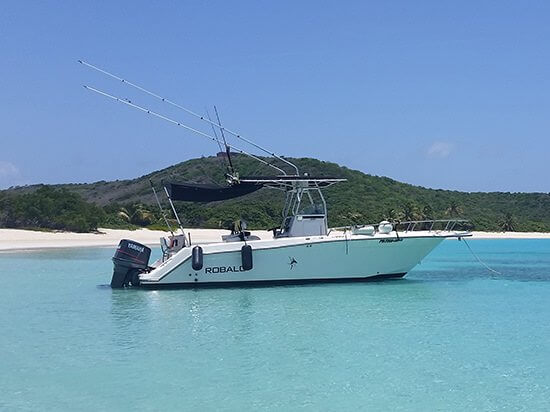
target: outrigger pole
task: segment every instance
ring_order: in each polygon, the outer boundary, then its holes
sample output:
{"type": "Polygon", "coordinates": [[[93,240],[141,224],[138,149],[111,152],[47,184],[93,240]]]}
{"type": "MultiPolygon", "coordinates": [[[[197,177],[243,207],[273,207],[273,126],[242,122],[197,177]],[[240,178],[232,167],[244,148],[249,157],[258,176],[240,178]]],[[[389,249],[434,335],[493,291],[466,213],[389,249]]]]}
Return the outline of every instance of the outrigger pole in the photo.
{"type": "Polygon", "coordinates": [[[131,86],[147,94],[184,111],[189,114],[199,119],[219,128],[223,132],[224,131],[243,141],[272,156],[294,168],[296,175],[299,175],[299,171],[297,166],[284,158],[246,138],[238,133],[224,127],[204,117],[199,114],[157,94],[129,81],[122,78],[98,67],[79,59],[78,62],[88,67],[131,86]]]}
{"type": "MultiPolygon", "coordinates": [[[[219,144],[219,140],[212,136],[172,119],[141,106],[131,102],[131,101],[123,99],[117,97],[90,86],[85,85],[82,87],[114,100],[132,107],[146,113],[164,120],[207,138],[219,144]]],[[[227,145],[231,148],[242,154],[250,157],[260,162],[277,170],[286,175],[286,172],[282,169],[260,158],[234,146],[227,145]]]]}

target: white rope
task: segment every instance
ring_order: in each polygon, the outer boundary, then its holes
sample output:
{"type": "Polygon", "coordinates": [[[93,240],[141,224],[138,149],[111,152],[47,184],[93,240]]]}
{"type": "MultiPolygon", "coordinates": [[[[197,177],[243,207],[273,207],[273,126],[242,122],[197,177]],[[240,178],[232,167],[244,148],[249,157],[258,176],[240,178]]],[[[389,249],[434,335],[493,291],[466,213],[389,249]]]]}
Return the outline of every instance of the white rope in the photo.
{"type": "Polygon", "coordinates": [[[472,249],[464,237],[462,239],[471,253],[481,265],[485,267],[488,270],[496,274],[501,275],[502,275],[502,273],[495,270],[490,267],[479,258],[472,249]]]}

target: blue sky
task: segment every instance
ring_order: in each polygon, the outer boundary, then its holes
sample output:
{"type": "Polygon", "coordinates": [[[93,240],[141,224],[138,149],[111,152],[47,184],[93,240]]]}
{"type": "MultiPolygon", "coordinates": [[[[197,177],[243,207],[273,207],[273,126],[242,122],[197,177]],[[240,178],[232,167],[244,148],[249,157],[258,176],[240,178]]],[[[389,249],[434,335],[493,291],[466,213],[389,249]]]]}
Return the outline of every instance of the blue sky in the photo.
{"type": "Polygon", "coordinates": [[[87,91],[81,86],[86,83],[146,105],[197,126],[195,120],[76,63],[81,58],[142,84],[199,112],[216,103],[224,124],[287,156],[309,156],[331,161],[369,173],[429,187],[474,191],[549,191],[550,119],[550,2],[546,1],[300,2],[270,1],[148,2],[34,2],[4,0],[0,6],[0,187],[30,183],[86,182],[136,177],[192,157],[214,154],[218,147],[201,138],[87,91]]]}

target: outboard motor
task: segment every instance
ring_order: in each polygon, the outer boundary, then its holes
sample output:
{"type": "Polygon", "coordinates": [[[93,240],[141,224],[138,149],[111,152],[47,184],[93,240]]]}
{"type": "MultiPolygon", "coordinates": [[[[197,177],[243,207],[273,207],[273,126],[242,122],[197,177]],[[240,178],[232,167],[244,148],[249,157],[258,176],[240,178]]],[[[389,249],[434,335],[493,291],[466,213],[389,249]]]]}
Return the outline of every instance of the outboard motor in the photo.
{"type": "Polygon", "coordinates": [[[113,258],[114,268],[111,284],[111,288],[122,288],[131,284],[134,286],[139,286],[139,274],[143,272],[147,269],[151,252],[150,248],[134,241],[123,239],[120,242],[113,258]]]}

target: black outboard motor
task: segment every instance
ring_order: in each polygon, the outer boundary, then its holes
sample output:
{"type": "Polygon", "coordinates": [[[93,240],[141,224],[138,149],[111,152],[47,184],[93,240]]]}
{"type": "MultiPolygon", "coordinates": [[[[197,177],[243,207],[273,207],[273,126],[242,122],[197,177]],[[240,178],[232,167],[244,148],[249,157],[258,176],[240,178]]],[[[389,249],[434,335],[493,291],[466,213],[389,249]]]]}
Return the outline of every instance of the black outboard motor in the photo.
{"type": "Polygon", "coordinates": [[[147,269],[151,252],[150,248],[134,241],[123,239],[120,242],[113,258],[114,268],[111,284],[111,288],[122,288],[132,284],[132,286],[139,286],[139,274],[143,272],[147,269]]]}

